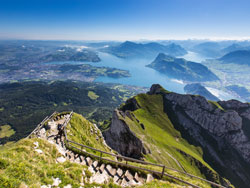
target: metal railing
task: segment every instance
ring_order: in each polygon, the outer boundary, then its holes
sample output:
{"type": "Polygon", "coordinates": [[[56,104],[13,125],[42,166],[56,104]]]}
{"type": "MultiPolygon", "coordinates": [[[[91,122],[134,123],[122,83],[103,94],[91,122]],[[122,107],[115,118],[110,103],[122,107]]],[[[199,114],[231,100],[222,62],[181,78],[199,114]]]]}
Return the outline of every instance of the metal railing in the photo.
{"type": "Polygon", "coordinates": [[[124,156],[111,153],[104,151],[85,145],[78,143],[68,139],[67,134],[67,130],[66,132],[67,125],[71,119],[72,115],[73,115],[73,111],[72,111],[69,116],[69,117],[64,123],[62,127],[64,129],[65,139],[66,142],[68,146],[77,150],[83,153],[98,159],[101,160],[99,161],[104,160],[118,165],[123,166],[134,169],[138,169],[140,170],[149,172],[156,175],[159,175],[161,178],[165,176],[169,178],[173,179],[196,188],[200,188],[199,186],[195,185],[184,180],[178,178],[166,173],[165,172],[166,169],[186,175],[192,178],[195,178],[204,182],[208,183],[213,186],[221,188],[226,188],[226,187],[208,180],[202,178],[173,168],[165,166],[166,165],[152,163],[124,156]],[[127,163],[129,162],[133,162],[141,164],[146,165],[154,166],[162,168],[162,171],[151,170],[151,169],[141,167],[129,164],[127,163]],[[121,159],[125,161],[125,163],[110,159],[103,157],[103,153],[104,154],[115,157],[118,159],[121,159]],[[90,153],[85,150],[82,148],[86,148],[100,153],[99,156],[92,153],[90,153]],[[71,144],[75,144],[81,148],[79,148],[71,144]]]}
{"type": "Polygon", "coordinates": [[[32,134],[33,134],[44,125],[46,121],[51,119],[57,112],[56,111],[52,113],[49,117],[47,115],[36,127],[26,138],[30,138],[32,134]]]}

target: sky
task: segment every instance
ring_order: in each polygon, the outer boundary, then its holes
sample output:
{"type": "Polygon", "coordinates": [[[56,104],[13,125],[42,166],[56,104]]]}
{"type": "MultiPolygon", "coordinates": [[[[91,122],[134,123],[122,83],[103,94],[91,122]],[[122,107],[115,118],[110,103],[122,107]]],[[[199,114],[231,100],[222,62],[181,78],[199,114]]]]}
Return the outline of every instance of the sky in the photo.
{"type": "Polygon", "coordinates": [[[250,0],[0,0],[0,39],[22,39],[45,40],[141,40],[145,39],[149,40],[186,39],[250,39],[250,0]]]}

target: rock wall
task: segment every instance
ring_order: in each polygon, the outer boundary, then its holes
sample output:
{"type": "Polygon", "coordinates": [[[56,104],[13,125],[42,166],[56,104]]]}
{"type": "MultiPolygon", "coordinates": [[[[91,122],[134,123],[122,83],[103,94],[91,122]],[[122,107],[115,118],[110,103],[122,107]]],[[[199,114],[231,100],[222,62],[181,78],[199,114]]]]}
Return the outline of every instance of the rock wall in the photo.
{"type": "Polygon", "coordinates": [[[250,142],[249,138],[250,134],[246,130],[250,129],[250,105],[248,104],[233,100],[229,101],[221,101],[218,103],[223,109],[218,108],[215,104],[207,101],[204,97],[191,95],[183,95],[175,93],[167,93],[163,91],[160,85],[153,85],[149,93],[147,94],[160,94],[163,96],[164,106],[164,110],[177,130],[181,131],[182,136],[192,144],[202,147],[205,161],[209,164],[221,175],[225,177],[238,187],[245,188],[250,184],[250,142]]]}
{"type": "Polygon", "coordinates": [[[143,154],[144,152],[145,154],[145,150],[142,143],[140,139],[136,137],[136,135],[130,130],[128,126],[123,120],[119,118],[119,113],[121,113],[120,111],[116,110],[113,113],[112,121],[109,129],[108,130],[103,132],[103,135],[107,144],[113,149],[115,150],[122,155],[135,158],[138,159],[142,158],[143,154]]]}

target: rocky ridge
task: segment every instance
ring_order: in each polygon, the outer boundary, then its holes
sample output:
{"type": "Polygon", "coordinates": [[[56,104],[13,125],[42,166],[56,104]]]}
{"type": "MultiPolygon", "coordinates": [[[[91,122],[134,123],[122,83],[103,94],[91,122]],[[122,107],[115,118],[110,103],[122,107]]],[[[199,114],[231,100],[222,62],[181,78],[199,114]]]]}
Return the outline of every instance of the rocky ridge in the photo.
{"type": "MultiPolygon", "coordinates": [[[[231,183],[240,188],[246,188],[250,183],[250,126],[250,104],[246,103],[242,103],[236,100],[215,102],[211,101],[207,101],[203,96],[184,95],[166,91],[160,85],[156,84],[151,86],[151,90],[146,94],[151,95],[162,95],[164,112],[166,114],[176,130],[180,132],[182,137],[190,144],[202,148],[202,156],[205,162],[209,164],[220,176],[229,179],[231,183]]],[[[133,152],[139,157],[146,154],[145,147],[141,140],[130,130],[129,125],[117,117],[130,117],[132,113],[128,113],[141,108],[137,102],[135,97],[127,101],[125,105],[116,110],[113,115],[113,120],[110,126],[110,129],[105,132],[104,136],[108,144],[114,149],[122,153],[123,155],[132,156],[132,152],[130,152],[125,148],[133,148],[133,152]],[[121,137],[118,143],[113,143],[109,136],[114,138],[117,136],[121,137]],[[118,127],[119,132],[114,131],[118,127]],[[128,141],[127,137],[133,138],[128,141]]],[[[226,187],[227,183],[220,179],[224,182],[226,187]]]]}
{"type": "Polygon", "coordinates": [[[246,103],[242,103],[236,100],[224,101],[220,101],[216,104],[208,101],[202,96],[184,95],[173,93],[166,93],[162,92],[162,87],[159,85],[153,85],[149,93],[151,95],[159,94],[163,96],[164,104],[164,110],[168,115],[175,126],[189,142],[201,146],[204,151],[204,159],[209,162],[216,171],[227,178],[238,187],[245,187],[250,184],[249,180],[250,154],[250,141],[248,132],[246,131],[250,125],[250,105],[246,103]]]}

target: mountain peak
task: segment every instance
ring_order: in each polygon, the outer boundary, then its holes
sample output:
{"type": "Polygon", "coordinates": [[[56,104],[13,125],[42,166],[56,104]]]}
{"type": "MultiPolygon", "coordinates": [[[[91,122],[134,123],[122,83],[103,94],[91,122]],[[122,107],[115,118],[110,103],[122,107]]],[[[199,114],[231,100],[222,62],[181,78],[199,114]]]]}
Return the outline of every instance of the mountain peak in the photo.
{"type": "Polygon", "coordinates": [[[159,53],[155,60],[160,61],[167,59],[170,60],[168,59],[173,59],[175,58],[171,56],[164,53],[159,53]]]}
{"type": "Polygon", "coordinates": [[[151,95],[158,94],[163,90],[165,89],[159,84],[153,84],[150,89],[150,90],[147,94],[151,95]]]}
{"type": "Polygon", "coordinates": [[[137,43],[129,41],[126,41],[117,46],[114,46],[110,48],[105,48],[105,52],[107,52],[122,58],[133,57],[154,57],[158,55],[156,54],[163,53],[169,54],[172,56],[181,56],[186,54],[187,52],[186,50],[179,45],[173,44],[168,45],[166,46],[160,43],[155,42],[145,43],[137,43]]]}
{"type": "Polygon", "coordinates": [[[121,46],[135,45],[137,45],[137,44],[131,41],[126,41],[122,43],[121,46]]]}
{"type": "Polygon", "coordinates": [[[184,91],[188,94],[196,95],[200,95],[204,97],[208,100],[217,101],[219,101],[219,98],[218,98],[208,91],[204,86],[199,83],[191,83],[193,84],[188,84],[184,87],[184,91]]]}

